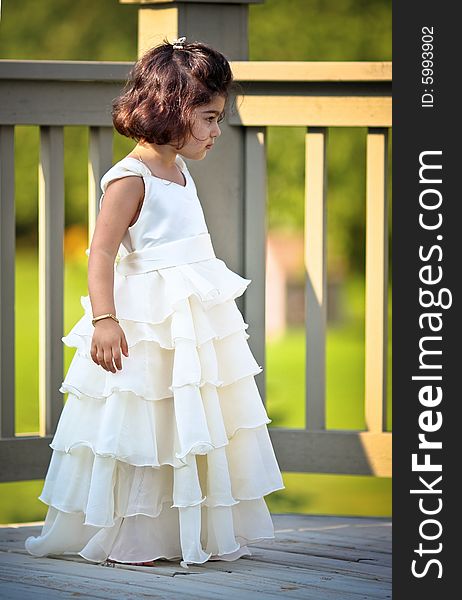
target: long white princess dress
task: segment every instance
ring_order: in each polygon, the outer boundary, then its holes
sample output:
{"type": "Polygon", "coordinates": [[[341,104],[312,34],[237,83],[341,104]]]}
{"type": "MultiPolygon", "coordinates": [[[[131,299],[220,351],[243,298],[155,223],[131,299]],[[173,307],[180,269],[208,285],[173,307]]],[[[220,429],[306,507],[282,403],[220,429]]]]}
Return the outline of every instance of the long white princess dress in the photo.
{"type": "Polygon", "coordinates": [[[266,426],[270,420],[253,377],[261,371],[248,345],[247,327],[234,299],[244,293],[251,280],[241,277],[215,256],[194,181],[184,160],[178,154],[176,161],[185,178],[185,186],[156,177],[141,160],[127,156],[108,170],[101,180],[102,201],[109,182],[124,176],[142,176],[146,192],[138,219],[125,233],[114,267],[114,298],[116,313],[129,345],[129,357],[122,355],[122,369],[112,373],[95,364],[89,353],[94,330],[89,296],[80,297],[85,313],[61,341],[77,349],[59,391],[68,394],[50,447],[53,451],[40,499],[49,508],[40,536],[25,540],[26,551],[36,556],[74,554],[96,563],[110,559],[121,562],[144,562],[160,558],[179,561],[181,566],[213,560],[234,560],[251,553],[245,544],[275,537],[273,524],[264,496],[285,487],[266,426]]]}

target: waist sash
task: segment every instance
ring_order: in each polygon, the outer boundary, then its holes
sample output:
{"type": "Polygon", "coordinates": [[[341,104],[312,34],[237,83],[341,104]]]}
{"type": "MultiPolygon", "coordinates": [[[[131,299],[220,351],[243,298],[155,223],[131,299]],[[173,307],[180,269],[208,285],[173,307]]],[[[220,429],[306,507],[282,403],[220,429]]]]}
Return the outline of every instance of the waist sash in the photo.
{"type": "Polygon", "coordinates": [[[118,273],[124,275],[134,275],[160,269],[187,264],[209,259],[216,258],[209,233],[204,233],[198,235],[180,239],[174,241],[132,252],[122,256],[115,266],[118,273]]]}

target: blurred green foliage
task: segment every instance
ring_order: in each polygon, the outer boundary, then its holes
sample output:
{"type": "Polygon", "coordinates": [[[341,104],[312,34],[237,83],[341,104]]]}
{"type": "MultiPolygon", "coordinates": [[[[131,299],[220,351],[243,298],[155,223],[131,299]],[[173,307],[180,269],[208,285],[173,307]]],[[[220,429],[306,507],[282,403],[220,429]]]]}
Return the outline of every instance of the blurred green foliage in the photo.
{"type": "Polygon", "coordinates": [[[39,2],[35,0],[4,0],[2,4],[2,13],[0,23],[0,57],[11,59],[38,60],[73,60],[130,61],[136,59],[137,37],[137,5],[120,4],[117,0],[43,0],[39,2]]]}
{"type": "Polygon", "coordinates": [[[250,5],[249,34],[249,46],[250,60],[359,61],[388,61],[392,59],[391,33],[392,14],[391,0],[267,0],[262,4],[250,5]]]}
{"type": "MultiPolygon", "coordinates": [[[[267,0],[261,4],[249,4],[249,60],[391,60],[391,0],[267,0]]],[[[12,59],[86,60],[132,61],[136,59],[137,39],[137,5],[121,4],[116,0],[53,0],[23,0],[19,1],[3,0],[0,24],[0,57],[12,59]]]]}

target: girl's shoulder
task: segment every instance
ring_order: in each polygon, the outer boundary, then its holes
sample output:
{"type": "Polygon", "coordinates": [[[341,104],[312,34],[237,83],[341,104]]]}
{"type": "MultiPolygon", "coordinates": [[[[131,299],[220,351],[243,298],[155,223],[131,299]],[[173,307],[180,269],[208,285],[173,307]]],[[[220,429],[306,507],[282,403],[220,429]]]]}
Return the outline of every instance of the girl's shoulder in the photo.
{"type": "Polygon", "coordinates": [[[110,182],[116,179],[129,176],[139,176],[144,177],[150,175],[149,169],[142,163],[136,159],[128,156],[117,162],[102,176],[100,184],[102,192],[104,194],[110,182]]]}

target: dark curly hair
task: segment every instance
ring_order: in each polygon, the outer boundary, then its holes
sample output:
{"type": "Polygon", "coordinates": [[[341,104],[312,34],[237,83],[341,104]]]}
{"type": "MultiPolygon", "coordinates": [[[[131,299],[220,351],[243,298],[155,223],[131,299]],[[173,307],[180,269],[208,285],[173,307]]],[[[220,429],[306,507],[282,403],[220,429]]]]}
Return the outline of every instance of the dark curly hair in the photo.
{"type": "MultiPolygon", "coordinates": [[[[133,66],[121,95],[112,101],[112,117],[114,126],[119,133],[134,140],[162,145],[174,143],[179,150],[191,134],[193,138],[192,123],[194,110],[199,106],[207,104],[217,96],[223,96],[227,102],[230,90],[234,88],[235,83],[229,63],[223,54],[203,42],[183,43],[183,48],[176,48],[164,38],[163,43],[146,51],[133,66]]],[[[217,121],[223,121],[225,114],[224,109],[217,121]]]]}

